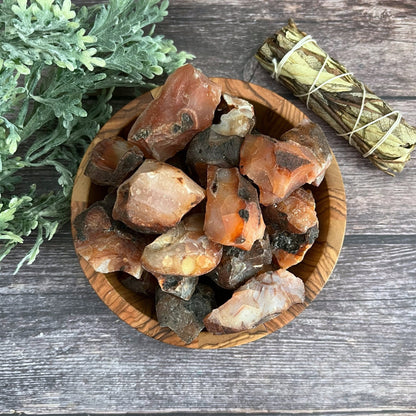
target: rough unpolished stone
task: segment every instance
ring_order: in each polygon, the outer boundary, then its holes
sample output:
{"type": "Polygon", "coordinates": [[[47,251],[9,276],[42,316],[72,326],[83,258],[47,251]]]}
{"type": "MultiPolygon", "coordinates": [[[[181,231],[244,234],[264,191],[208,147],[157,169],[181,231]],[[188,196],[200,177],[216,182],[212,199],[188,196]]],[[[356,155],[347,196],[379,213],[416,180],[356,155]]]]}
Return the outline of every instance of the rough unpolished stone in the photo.
{"type": "Polygon", "coordinates": [[[199,276],[189,276],[169,275],[165,275],[157,273],[153,273],[153,276],[157,279],[160,289],[165,292],[185,300],[189,300],[193,294],[197,285],[199,280],[199,276]]]}
{"type": "Polygon", "coordinates": [[[275,262],[282,268],[288,268],[302,261],[306,253],[318,236],[319,232],[319,225],[317,215],[315,208],[315,201],[312,192],[303,188],[299,188],[281,202],[277,204],[273,204],[262,208],[267,231],[270,235],[271,245],[275,262]]]}
{"type": "Polygon", "coordinates": [[[207,236],[212,240],[223,245],[232,246],[246,250],[250,250],[256,240],[263,238],[265,228],[259,204],[257,191],[251,183],[240,174],[237,168],[220,168],[210,165],[207,174],[207,199],[204,229],[207,236]]]}
{"type": "Polygon", "coordinates": [[[208,165],[213,165],[226,168],[239,167],[240,149],[243,138],[236,135],[220,135],[211,128],[209,128],[199,133],[191,140],[187,151],[186,160],[187,164],[192,173],[197,177],[201,185],[206,186],[207,180],[207,169],[208,165]]]}
{"type": "Polygon", "coordinates": [[[332,161],[332,153],[326,137],[320,126],[305,118],[299,125],[283,134],[279,140],[295,142],[308,148],[312,151],[315,157],[315,162],[319,167],[316,179],[312,182],[312,185],[319,186],[323,179],[326,171],[332,161]]]}
{"type": "Polygon", "coordinates": [[[163,290],[167,290],[168,287],[179,288],[175,293],[178,296],[185,297],[189,297],[189,289],[181,289],[179,285],[192,282],[185,278],[192,278],[206,274],[215,268],[221,260],[222,252],[222,246],[210,240],[203,232],[203,224],[204,218],[203,214],[191,214],[176,226],[157,238],[144,249],[142,259],[143,267],[157,277],[160,285],[163,290]],[[182,294],[184,290],[186,294],[182,294]]]}
{"type": "Polygon", "coordinates": [[[244,137],[251,132],[255,124],[255,115],[253,106],[247,100],[224,93],[222,97],[223,99],[217,109],[219,117],[219,123],[214,123],[212,126],[213,131],[221,135],[225,135],[229,136],[234,135],[244,137]]]}
{"type": "Polygon", "coordinates": [[[209,277],[219,286],[225,289],[233,290],[244,284],[247,280],[255,275],[266,265],[272,264],[272,253],[269,238],[266,232],[263,239],[256,240],[250,251],[241,250],[235,247],[224,247],[223,251],[223,255],[220,263],[213,271],[209,273],[209,277]]]}
{"type": "Polygon", "coordinates": [[[85,175],[89,177],[93,183],[103,186],[119,186],[127,177],[131,173],[143,162],[143,154],[139,148],[133,144],[120,137],[102,139],[93,149],[89,161],[85,170],[85,175]]]}
{"type": "Polygon", "coordinates": [[[168,293],[158,290],[156,297],[156,313],[160,326],[169,328],[175,332],[185,343],[189,344],[196,338],[204,327],[203,318],[216,306],[214,292],[209,286],[199,283],[193,295],[190,300],[186,301],[168,293]]]}
{"type": "Polygon", "coordinates": [[[141,277],[143,270],[141,262],[141,256],[145,247],[151,240],[149,236],[141,235],[131,232],[121,223],[113,220],[110,215],[108,205],[104,202],[97,202],[92,205],[85,211],[78,215],[74,222],[74,226],[76,233],[74,244],[77,251],[97,272],[106,273],[121,271],[128,273],[137,278],[141,277]]]}
{"type": "Polygon", "coordinates": [[[261,204],[266,205],[280,202],[296,189],[305,184],[314,182],[322,171],[321,166],[317,161],[315,156],[309,148],[301,144],[291,141],[279,141],[265,135],[257,134],[256,135],[250,134],[243,141],[240,151],[240,170],[242,174],[246,175],[259,187],[261,204]]]}
{"type": "Polygon", "coordinates": [[[302,280],[286,270],[281,269],[267,272],[258,275],[252,278],[235,291],[231,299],[212,311],[204,320],[207,331],[218,334],[232,333],[250,329],[275,317],[296,303],[301,303],[304,301],[305,293],[304,285],[302,280]]]}
{"type": "Polygon", "coordinates": [[[221,88],[198,70],[191,65],[187,64],[179,68],[168,77],[159,96],[149,104],[136,120],[128,135],[128,140],[139,146],[146,156],[162,161],[166,160],[185,147],[195,134],[211,126],[215,110],[221,98],[221,88]]]}
{"type": "Polygon", "coordinates": [[[117,199],[113,211],[113,217],[121,221],[131,228],[140,232],[151,233],[161,233],[176,225],[186,213],[205,198],[205,191],[181,170],[168,164],[151,159],[146,159],[137,171],[128,179],[119,186],[117,193],[117,199]]]}

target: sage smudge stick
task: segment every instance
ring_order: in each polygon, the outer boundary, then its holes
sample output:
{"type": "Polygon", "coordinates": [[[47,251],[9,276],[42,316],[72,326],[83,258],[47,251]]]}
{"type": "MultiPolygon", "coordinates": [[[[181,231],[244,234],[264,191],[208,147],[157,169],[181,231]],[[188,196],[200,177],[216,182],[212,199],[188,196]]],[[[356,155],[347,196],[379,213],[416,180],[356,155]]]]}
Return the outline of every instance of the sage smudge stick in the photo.
{"type": "Polygon", "coordinates": [[[406,123],[399,112],[395,111],[342,65],[323,51],[311,37],[298,29],[294,21],[290,19],[288,24],[266,40],[256,53],[256,58],[264,68],[303,101],[312,110],[345,138],[378,168],[391,175],[402,171],[416,144],[416,129],[406,123]]]}

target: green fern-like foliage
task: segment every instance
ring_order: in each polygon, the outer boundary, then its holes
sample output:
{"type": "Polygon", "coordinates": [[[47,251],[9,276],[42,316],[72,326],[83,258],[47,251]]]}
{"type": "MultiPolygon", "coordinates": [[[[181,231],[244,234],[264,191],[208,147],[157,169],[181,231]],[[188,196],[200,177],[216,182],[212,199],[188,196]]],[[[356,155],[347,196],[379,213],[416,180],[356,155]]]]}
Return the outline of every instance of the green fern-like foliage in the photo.
{"type": "Polygon", "coordinates": [[[35,244],[17,266],[17,270],[25,263],[33,263],[43,241],[52,238],[58,228],[69,219],[69,201],[75,172],[86,148],[101,126],[112,115],[111,100],[115,87],[144,88],[149,87],[154,77],[172,71],[186,62],[192,55],[177,51],[172,41],[154,33],[155,24],[163,20],[167,13],[168,2],[155,0],[111,0],[106,4],[87,7],[75,8],[69,0],[5,0],[0,5],[0,261],[28,236],[35,232],[35,244]],[[34,183],[23,191],[19,172],[47,167],[52,168],[57,172],[58,189],[46,194],[39,194],[34,183]]]}

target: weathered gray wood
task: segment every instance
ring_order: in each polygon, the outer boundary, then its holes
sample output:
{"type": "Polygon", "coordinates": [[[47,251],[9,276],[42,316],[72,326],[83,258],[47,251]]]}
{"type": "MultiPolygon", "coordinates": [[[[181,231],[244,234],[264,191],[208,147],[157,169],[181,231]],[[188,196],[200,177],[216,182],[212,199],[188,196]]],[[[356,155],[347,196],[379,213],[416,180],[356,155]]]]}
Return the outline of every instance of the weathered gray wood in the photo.
{"type": "Polygon", "coordinates": [[[414,25],[416,11],[412,0],[391,3],[372,0],[368,1],[346,2],[310,1],[296,0],[288,2],[278,2],[271,0],[256,2],[249,0],[226,2],[218,0],[208,2],[200,0],[196,2],[192,1],[172,0],[169,15],[159,26],[160,32],[175,40],[178,47],[197,55],[196,64],[203,64],[208,75],[241,78],[246,64],[251,58],[254,52],[267,36],[284,26],[291,16],[299,24],[299,28],[312,35],[327,52],[345,64],[356,76],[369,84],[380,95],[399,95],[410,96],[416,94],[416,85],[410,81],[416,62],[416,56],[408,52],[416,36],[414,25]],[[205,54],[211,58],[206,61],[205,54]]]}
{"type": "Polygon", "coordinates": [[[47,245],[40,262],[2,283],[1,296],[3,332],[0,354],[3,358],[0,367],[0,402],[3,410],[47,412],[157,411],[161,410],[184,411],[266,410],[273,411],[378,408],[412,409],[416,395],[416,353],[413,342],[416,329],[415,290],[414,286],[416,259],[413,255],[414,244],[387,243],[377,244],[373,238],[362,249],[366,239],[347,238],[337,268],[327,285],[313,304],[292,323],[279,332],[254,343],[224,351],[190,351],[165,345],[136,332],[113,315],[92,291],[69,249],[70,237],[68,232],[47,245]],[[59,263],[51,266],[46,274],[44,262],[59,257],[59,263]]]}
{"type": "MultiPolygon", "coordinates": [[[[416,96],[416,84],[411,82],[416,62],[416,57],[412,50],[416,35],[414,24],[416,17],[416,10],[412,0],[397,1],[393,2],[373,0],[351,2],[343,1],[330,2],[322,0],[295,0],[277,3],[273,0],[263,0],[259,3],[251,0],[216,1],[170,0],[169,15],[157,27],[157,31],[174,40],[177,47],[196,55],[195,64],[203,67],[208,76],[221,76],[242,79],[247,65],[258,47],[268,35],[284,26],[289,18],[294,18],[299,25],[300,29],[312,35],[327,52],[345,64],[360,79],[366,82],[381,96],[416,96]]],[[[95,4],[100,2],[95,0],[74,0],[75,4],[95,4]]],[[[257,72],[256,77],[261,75],[257,72]]]]}
{"type": "MultiPolygon", "coordinates": [[[[32,266],[23,268],[17,276],[12,275],[15,266],[27,249],[27,243],[0,264],[0,413],[20,412],[45,414],[80,413],[147,413],[244,412],[256,414],[267,412],[283,415],[416,415],[416,271],[416,184],[416,162],[412,159],[401,175],[391,178],[376,170],[343,140],[322,124],[328,136],[344,177],[348,207],[347,236],[338,264],[329,282],[311,306],[289,325],[280,331],[254,343],[228,350],[192,351],[167,346],[138,333],[118,319],[98,298],[82,274],[74,253],[68,226],[43,248],[39,260],[32,266]]],[[[357,2],[296,0],[289,2],[238,0],[229,1],[171,0],[169,15],[158,27],[158,31],[175,40],[177,47],[198,55],[194,63],[210,76],[225,76],[249,80],[279,93],[301,108],[314,120],[319,120],[255,63],[252,56],[265,37],[285,24],[291,16],[327,50],[402,113],[410,123],[416,124],[416,57],[414,51],[416,39],[416,4],[411,0],[397,1],[361,0],[357,2]]],[[[34,177],[47,190],[52,183],[45,170],[34,177]]]]}

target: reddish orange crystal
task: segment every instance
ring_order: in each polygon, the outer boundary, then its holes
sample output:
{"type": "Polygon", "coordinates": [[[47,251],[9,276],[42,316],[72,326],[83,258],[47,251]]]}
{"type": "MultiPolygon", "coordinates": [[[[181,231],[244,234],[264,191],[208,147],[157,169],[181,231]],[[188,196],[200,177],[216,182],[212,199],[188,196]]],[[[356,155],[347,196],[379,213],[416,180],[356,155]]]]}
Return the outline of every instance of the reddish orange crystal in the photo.
{"type": "Polygon", "coordinates": [[[128,140],[139,146],[147,157],[151,157],[161,161],[165,161],[184,148],[196,133],[205,129],[211,125],[216,107],[220,101],[221,95],[221,88],[198,70],[188,63],[177,70],[169,76],[159,96],[149,104],[147,108],[139,115],[128,135],[128,140]]]}
{"type": "Polygon", "coordinates": [[[113,211],[113,218],[123,222],[132,229],[142,232],[151,233],[161,233],[176,225],[187,212],[204,199],[205,191],[181,170],[168,164],[150,159],[146,159],[137,171],[127,180],[120,185],[117,192],[117,199],[113,211]]]}
{"type": "Polygon", "coordinates": [[[319,232],[318,227],[318,220],[315,208],[315,201],[310,190],[299,188],[283,201],[277,204],[273,204],[262,209],[267,231],[270,236],[271,244],[274,260],[280,267],[285,269],[294,265],[300,262],[317,237],[319,232]]]}
{"type": "Polygon", "coordinates": [[[259,134],[257,135],[248,135],[243,142],[240,151],[240,167],[241,173],[252,179],[259,188],[260,192],[260,202],[264,205],[269,205],[273,203],[280,202],[296,189],[306,183],[312,183],[320,172],[320,168],[316,164],[315,157],[311,150],[307,147],[291,141],[279,141],[268,136],[259,134]]]}
{"type": "Polygon", "coordinates": [[[285,250],[281,249],[277,249],[273,251],[274,260],[281,268],[286,269],[295,265],[299,263],[303,260],[306,253],[311,247],[314,244],[310,243],[305,243],[300,245],[296,253],[291,253],[285,250]]]}
{"type": "Polygon", "coordinates": [[[319,167],[316,179],[312,182],[312,185],[319,186],[323,179],[326,171],[332,161],[332,153],[325,135],[321,128],[317,124],[312,122],[308,119],[305,119],[297,126],[288,131],[281,136],[280,140],[285,141],[292,141],[307,147],[313,152],[316,162],[319,167]]]}
{"type": "Polygon", "coordinates": [[[207,199],[204,229],[207,236],[212,240],[223,245],[232,246],[246,250],[250,250],[256,240],[263,238],[265,227],[258,200],[257,192],[253,185],[239,173],[238,168],[219,168],[215,166],[209,166],[207,174],[207,199]]]}
{"type": "Polygon", "coordinates": [[[94,204],[85,211],[78,215],[74,222],[74,226],[76,233],[74,244],[79,254],[88,261],[95,271],[103,273],[108,273],[118,271],[123,271],[130,274],[136,278],[140,278],[142,274],[143,270],[141,262],[141,256],[145,247],[150,241],[148,236],[134,234],[125,229],[124,225],[116,222],[112,220],[108,212],[108,207],[104,202],[99,202],[94,204]]]}

